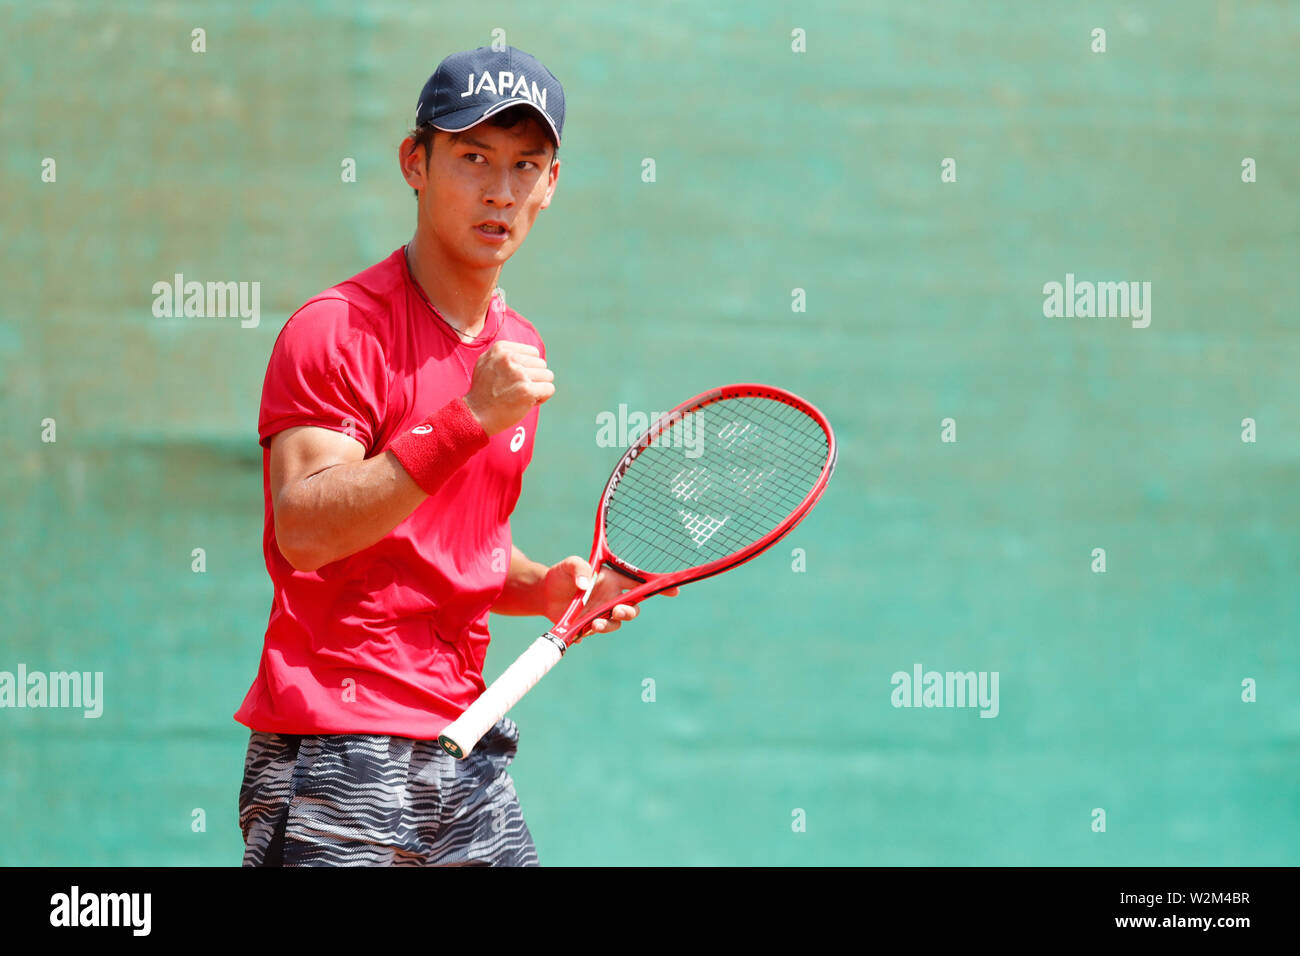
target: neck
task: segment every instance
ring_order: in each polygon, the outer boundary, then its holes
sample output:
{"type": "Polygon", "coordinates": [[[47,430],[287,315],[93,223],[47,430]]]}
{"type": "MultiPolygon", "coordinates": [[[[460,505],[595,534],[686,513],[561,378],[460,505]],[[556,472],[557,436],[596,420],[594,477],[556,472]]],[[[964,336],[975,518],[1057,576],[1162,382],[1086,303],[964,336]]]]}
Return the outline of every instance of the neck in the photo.
{"type": "Polygon", "coordinates": [[[500,266],[488,269],[466,269],[463,264],[450,259],[440,245],[417,231],[406,251],[412,275],[430,303],[447,322],[466,336],[477,336],[483,330],[491,299],[499,278],[500,266]]]}

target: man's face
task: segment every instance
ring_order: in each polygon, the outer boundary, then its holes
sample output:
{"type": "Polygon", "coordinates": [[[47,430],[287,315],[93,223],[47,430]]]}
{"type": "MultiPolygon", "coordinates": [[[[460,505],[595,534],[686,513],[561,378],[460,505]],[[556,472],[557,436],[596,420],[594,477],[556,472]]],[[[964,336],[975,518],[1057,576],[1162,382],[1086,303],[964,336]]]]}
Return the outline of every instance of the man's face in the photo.
{"type": "Polygon", "coordinates": [[[530,119],[507,129],[482,123],[458,134],[436,132],[426,166],[422,150],[404,145],[402,165],[406,181],[419,191],[419,231],[431,236],[447,256],[470,268],[498,268],[522,245],[539,211],[549,205],[556,186],[559,165],[550,140],[539,121],[530,119]]]}

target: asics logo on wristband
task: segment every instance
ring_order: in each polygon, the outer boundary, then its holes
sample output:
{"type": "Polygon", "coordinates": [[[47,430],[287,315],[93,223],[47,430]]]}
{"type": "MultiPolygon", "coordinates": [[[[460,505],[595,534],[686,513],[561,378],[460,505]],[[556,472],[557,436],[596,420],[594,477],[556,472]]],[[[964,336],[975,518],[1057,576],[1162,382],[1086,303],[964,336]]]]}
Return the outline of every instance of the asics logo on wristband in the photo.
{"type": "Polygon", "coordinates": [[[526,432],[524,426],[518,426],[509,446],[512,452],[516,452],[523,446],[526,436],[526,432]]]}
{"type": "Polygon", "coordinates": [[[411,429],[411,434],[420,435],[430,434],[433,430],[432,426],[427,424],[422,424],[411,429]]]}

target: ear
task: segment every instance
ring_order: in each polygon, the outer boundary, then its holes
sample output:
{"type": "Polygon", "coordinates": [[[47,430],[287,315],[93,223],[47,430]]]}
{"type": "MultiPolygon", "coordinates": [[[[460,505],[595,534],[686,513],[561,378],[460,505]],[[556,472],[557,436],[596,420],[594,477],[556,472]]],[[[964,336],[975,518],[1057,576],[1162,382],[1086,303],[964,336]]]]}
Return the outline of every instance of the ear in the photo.
{"type": "Polygon", "coordinates": [[[560,162],[557,158],[552,161],[548,175],[548,184],[546,193],[540,208],[543,209],[547,208],[550,204],[556,188],[558,180],[560,166],[560,162]]]}
{"type": "Polygon", "coordinates": [[[399,166],[406,181],[412,188],[422,190],[427,185],[427,164],[428,158],[424,147],[417,145],[414,137],[408,136],[403,140],[398,149],[399,166]]]}

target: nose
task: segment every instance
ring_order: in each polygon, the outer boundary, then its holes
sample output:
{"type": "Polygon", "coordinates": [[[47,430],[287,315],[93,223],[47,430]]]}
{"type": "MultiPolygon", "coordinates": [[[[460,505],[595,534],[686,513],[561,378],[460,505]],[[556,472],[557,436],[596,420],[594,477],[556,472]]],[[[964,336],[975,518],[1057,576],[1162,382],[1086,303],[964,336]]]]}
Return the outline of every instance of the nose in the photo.
{"type": "Polygon", "coordinates": [[[513,190],[509,168],[498,168],[493,170],[484,188],[483,201],[487,204],[499,208],[507,208],[513,204],[513,190]]]}

